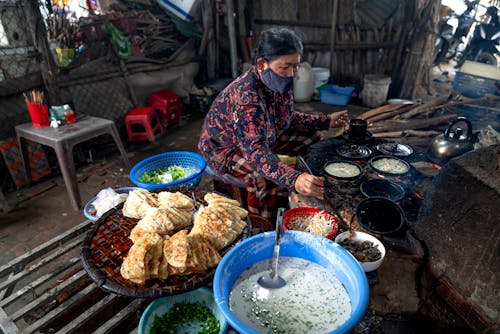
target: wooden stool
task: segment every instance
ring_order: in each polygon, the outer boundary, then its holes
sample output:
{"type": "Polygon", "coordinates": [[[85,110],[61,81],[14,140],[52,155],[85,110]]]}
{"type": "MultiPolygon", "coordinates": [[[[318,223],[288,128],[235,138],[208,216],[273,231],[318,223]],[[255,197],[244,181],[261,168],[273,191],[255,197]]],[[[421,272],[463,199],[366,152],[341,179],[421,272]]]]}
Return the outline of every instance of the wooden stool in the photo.
{"type": "Polygon", "coordinates": [[[146,107],[142,108],[137,108],[133,109],[126,115],[125,120],[128,139],[130,142],[137,141],[141,141],[148,140],[152,143],[156,142],[155,141],[155,133],[163,133],[162,125],[158,115],[155,110],[151,107],[146,107]]]}
{"type": "Polygon", "coordinates": [[[165,128],[168,126],[179,124],[181,119],[182,109],[181,97],[174,93],[167,90],[161,90],[152,93],[149,97],[148,101],[149,105],[157,111],[161,117],[162,126],[165,128]]]}

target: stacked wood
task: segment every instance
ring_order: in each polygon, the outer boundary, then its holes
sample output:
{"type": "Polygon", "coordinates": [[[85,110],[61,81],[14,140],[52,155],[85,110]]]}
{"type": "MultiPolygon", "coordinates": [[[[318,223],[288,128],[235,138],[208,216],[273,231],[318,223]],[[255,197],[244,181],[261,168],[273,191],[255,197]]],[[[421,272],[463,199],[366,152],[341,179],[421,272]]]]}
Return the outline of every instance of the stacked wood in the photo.
{"type": "Polygon", "coordinates": [[[400,138],[419,137],[423,140],[443,132],[441,128],[437,132],[436,129],[450,123],[458,115],[448,112],[450,107],[458,105],[471,105],[485,107],[482,105],[490,103],[495,106],[496,102],[500,100],[500,96],[492,95],[487,95],[483,97],[474,99],[464,97],[459,95],[455,96],[450,96],[452,95],[433,99],[421,104],[389,104],[371,109],[361,114],[358,118],[368,121],[368,130],[377,138],[400,138]]]}

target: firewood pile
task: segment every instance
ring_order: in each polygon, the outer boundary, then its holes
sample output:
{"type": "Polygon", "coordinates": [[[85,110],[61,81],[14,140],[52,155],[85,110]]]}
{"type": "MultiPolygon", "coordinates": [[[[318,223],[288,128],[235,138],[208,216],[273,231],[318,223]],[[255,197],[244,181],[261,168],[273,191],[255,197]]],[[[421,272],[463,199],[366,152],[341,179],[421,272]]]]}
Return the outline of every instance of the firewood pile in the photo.
{"type": "Polygon", "coordinates": [[[460,95],[451,95],[448,97],[441,97],[433,99],[421,104],[388,104],[367,111],[356,117],[368,121],[368,129],[375,138],[389,138],[393,141],[412,141],[413,144],[417,144],[427,145],[431,137],[436,135],[442,133],[442,126],[447,124],[458,116],[461,116],[449,111],[451,107],[461,105],[485,107],[491,109],[487,105],[493,105],[500,100],[500,96],[491,95],[487,95],[481,98],[467,98],[460,95]]]}
{"type": "Polygon", "coordinates": [[[137,16],[136,23],[136,27],[135,42],[139,47],[142,55],[149,58],[157,59],[170,57],[176,50],[182,46],[186,39],[178,30],[168,15],[160,11],[143,10],[135,12],[137,16]]]}

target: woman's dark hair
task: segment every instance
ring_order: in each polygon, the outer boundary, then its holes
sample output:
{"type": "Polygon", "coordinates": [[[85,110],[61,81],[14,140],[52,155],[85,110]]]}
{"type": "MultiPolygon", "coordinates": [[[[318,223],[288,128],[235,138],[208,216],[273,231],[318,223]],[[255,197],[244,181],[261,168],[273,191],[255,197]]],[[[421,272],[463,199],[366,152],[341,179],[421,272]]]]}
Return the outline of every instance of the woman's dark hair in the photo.
{"type": "Polygon", "coordinates": [[[271,61],[284,55],[295,53],[303,54],[303,46],[301,40],[295,32],[287,28],[276,27],[265,30],[261,32],[259,41],[255,51],[254,60],[254,65],[258,58],[262,57],[268,61],[271,61]]]}

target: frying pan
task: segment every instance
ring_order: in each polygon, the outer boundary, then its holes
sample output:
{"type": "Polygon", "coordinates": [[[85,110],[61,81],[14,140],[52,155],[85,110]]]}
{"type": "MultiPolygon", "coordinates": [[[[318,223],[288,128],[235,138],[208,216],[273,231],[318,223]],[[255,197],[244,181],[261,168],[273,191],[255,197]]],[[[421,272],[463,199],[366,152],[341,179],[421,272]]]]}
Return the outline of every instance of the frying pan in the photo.
{"type": "Polygon", "coordinates": [[[386,180],[380,179],[371,179],[363,182],[360,186],[360,190],[363,195],[367,197],[381,197],[386,198],[392,201],[397,202],[401,200],[405,195],[405,191],[403,187],[397,183],[386,180]]]}

